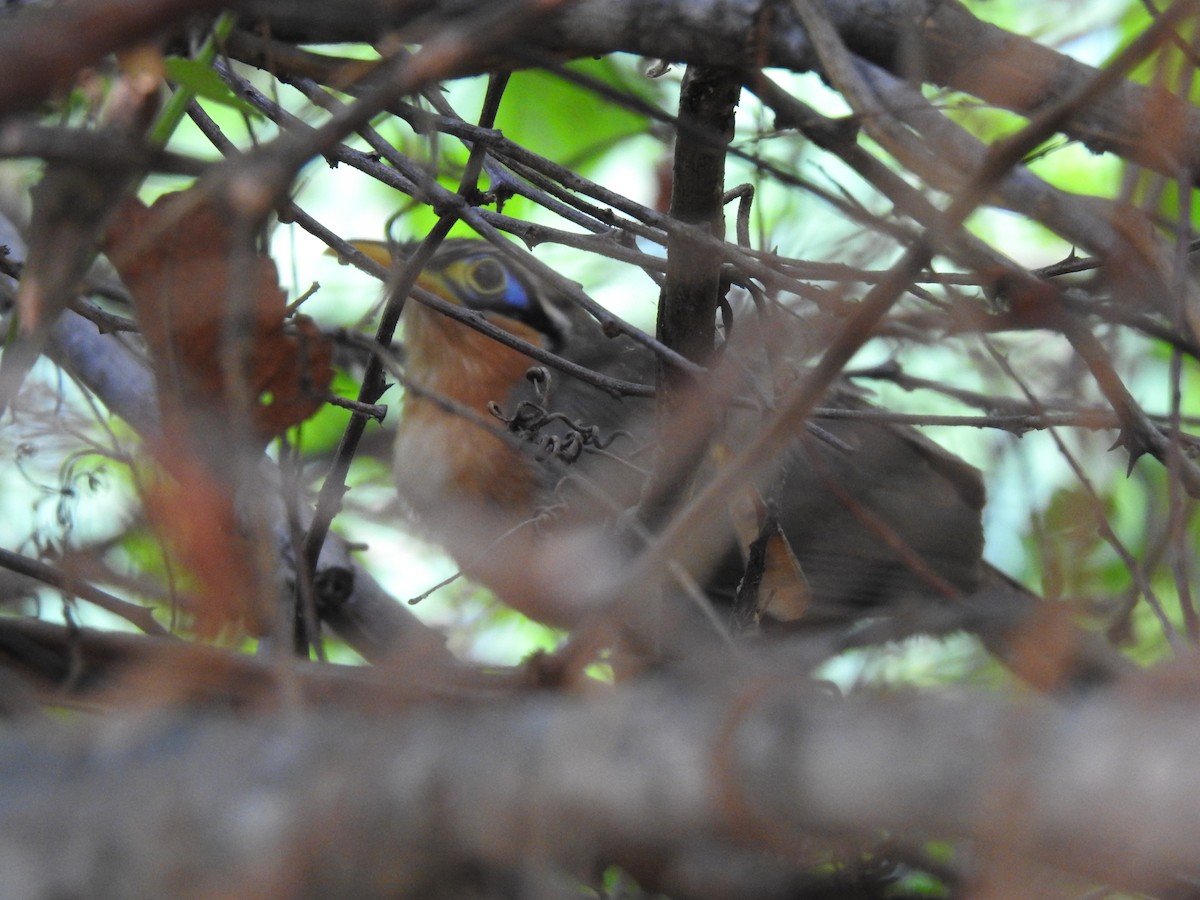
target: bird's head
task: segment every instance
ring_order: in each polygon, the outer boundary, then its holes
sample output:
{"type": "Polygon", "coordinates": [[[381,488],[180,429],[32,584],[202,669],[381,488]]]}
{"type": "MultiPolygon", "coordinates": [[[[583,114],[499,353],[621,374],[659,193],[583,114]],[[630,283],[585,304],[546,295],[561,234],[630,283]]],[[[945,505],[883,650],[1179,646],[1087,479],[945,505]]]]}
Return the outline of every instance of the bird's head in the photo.
{"type": "Polygon", "coordinates": [[[533,276],[521,270],[490,244],[479,240],[462,239],[445,241],[421,274],[418,285],[451,302],[483,313],[497,325],[556,352],[562,349],[568,324],[562,312],[546,302],[547,290],[533,276]]]}
{"type": "MultiPolygon", "coordinates": [[[[425,410],[431,414],[436,404],[419,400],[422,390],[463,405],[486,416],[492,402],[507,410],[532,391],[527,374],[536,363],[534,357],[444,311],[447,304],[467,310],[529,344],[561,355],[582,357],[581,364],[589,365],[591,349],[603,338],[598,325],[584,311],[573,306],[555,285],[485,241],[474,239],[446,239],[419,273],[413,293],[406,301],[403,316],[403,353],[409,385],[419,389],[406,402],[406,420],[425,410]],[[443,304],[422,303],[421,293],[434,294],[443,304]]],[[[355,240],[354,246],[380,264],[403,267],[418,245],[355,240]]]]}
{"type": "Polygon", "coordinates": [[[535,285],[533,278],[519,270],[494,247],[482,241],[458,240],[445,242],[421,273],[418,284],[443,299],[482,313],[507,330],[520,332],[531,328],[551,350],[562,348],[565,323],[562,314],[544,301],[545,289],[535,285]],[[513,324],[522,325],[523,329],[515,329],[513,324]]]}
{"type": "MultiPolygon", "coordinates": [[[[535,276],[523,270],[489,243],[474,239],[450,239],[444,241],[419,275],[416,285],[450,303],[481,313],[495,325],[528,341],[558,353],[562,349],[570,329],[569,316],[546,299],[551,293],[535,276]]],[[[370,241],[354,241],[356,247],[381,264],[388,265],[400,263],[416,249],[414,244],[401,245],[370,241]]],[[[410,332],[429,323],[431,327],[445,328],[445,317],[439,313],[427,310],[417,301],[407,303],[406,319],[410,332]]]]}

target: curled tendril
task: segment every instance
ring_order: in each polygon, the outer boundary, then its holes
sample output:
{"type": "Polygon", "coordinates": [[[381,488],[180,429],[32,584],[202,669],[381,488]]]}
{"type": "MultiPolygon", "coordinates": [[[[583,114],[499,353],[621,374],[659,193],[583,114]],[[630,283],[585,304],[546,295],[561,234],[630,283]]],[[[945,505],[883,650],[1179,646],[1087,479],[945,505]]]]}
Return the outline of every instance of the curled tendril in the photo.
{"type": "Polygon", "coordinates": [[[537,401],[522,400],[508,416],[501,406],[490,401],[487,408],[491,414],[505,424],[506,428],[521,440],[536,445],[538,462],[554,457],[569,464],[576,462],[587,448],[606,450],[617,437],[627,432],[617,431],[605,437],[597,426],[575,421],[562,413],[550,412],[545,406],[551,386],[551,376],[544,367],[533,367],[526,372],[526,378],[534,385],[537,401]],[[541,434],[543,428],[555,423],[562,423],[566,429],[565,434],[541,434]]]}

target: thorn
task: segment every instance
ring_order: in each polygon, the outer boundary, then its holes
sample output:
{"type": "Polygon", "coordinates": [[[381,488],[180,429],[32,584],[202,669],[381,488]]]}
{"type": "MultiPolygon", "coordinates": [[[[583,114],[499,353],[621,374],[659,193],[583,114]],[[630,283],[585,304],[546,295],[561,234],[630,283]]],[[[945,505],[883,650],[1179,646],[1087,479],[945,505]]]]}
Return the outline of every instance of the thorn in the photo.
{"type": "Polygon", "coordinates": [[[1152,449],[1148,441],[1135,430],[1127,427],[1122,427],[1119,432],[1109,451],[1121,448],[1125,449],[1129,456],[1126,472],[1126,477],[1130,477],[1137,462],[1152,449]]]}

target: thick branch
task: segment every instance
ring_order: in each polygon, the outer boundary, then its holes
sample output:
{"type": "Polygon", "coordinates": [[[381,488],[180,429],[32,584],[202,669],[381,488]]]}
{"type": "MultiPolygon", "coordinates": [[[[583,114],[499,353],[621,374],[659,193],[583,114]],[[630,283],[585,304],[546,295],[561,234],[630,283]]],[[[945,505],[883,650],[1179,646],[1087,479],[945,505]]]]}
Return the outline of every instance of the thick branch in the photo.
{"type": "MultiPolygon", "coordinates": [[[[978,20],[963,6],[946,0],[826,0],[821,5],[851,52],[900,76],[963,91],[991,104],[1031,117],[1095,77],[1096,70],[1029,39],[978,20]]],[[[790,2],[763,0],[577,0],[563,5],[522,36],[522,45],[510,51],[519,59],[531,49],[579,56],[623,52],[711,66],[777,67],[808,71],[816,66],[812,43],[790,2]]],[[[1123,83],[1080,109],[1062,127],[1063,132],[1097,152],[1110,151],[1173,178],[1182,170],[1200,172],[1200,111],[1159,88],[1123,83]],[[1168,132],[1155,124],[1164,120],[1174,124],[1168,132]]],[[[314,40],[372,40],[382,25],[412,26],[416,6],[422,15],[415,36],[461,22],[473,4],[459,0],[385,7],[373,0],[355,0],[332,9],[304,0],[279,3],[250,4],[272,18],[274,34],[314,40]]]]}
{"type": "MultiPolygon", "coordinates": [[[[723,197],[725,161],[724,146],[732,136],[734,111],[741,87],[731,71],[693,66],[686,71],[680,93],[680,121],[687,126],[676,135],[670,214],[681,222],[704,227],[720,239],[724,237],[723,197]]],[[[707,252],[684,232],[675,232],[668,236],[667,278],[658,314],[657,338],[692,361],[705,365],[712,351],[722,260],[707,252]]],[[[660,364],[660,382],[678,385],[681,372],[660,364]]]]}
{"type": "MultiPolygon", "coordinates": [[[[980,21],[959,4],[940,0],[825,0],[827,14],[852,52],[901,76],[965,91],[987,102],[1030,116],[1094,77],[1095,70],[1031,40],[980,21]]],[[[650,4],[634,0],[578,0],[563,4],[521,35],[521,51],[536,47],[562,56],[630,52],[698,64],[752,68],[764,65],[806,70],[815,66],[812,44],[789,3],[752,0],[666,0],[650,4]]],[[[102,4],[39,5],[7,17],[0,35],[0,112],[30,110],[52,92],[70,84],[80,67],[200,10],[228,6],[198,0],[111,0],[102,4]]],[[[1077,111],[1062,131],[1097,152],[1109,151],[1174,178],[1180,170],[1200,172],[1200,111],[1159,88],[1124,83],[1077,111]],[[1170,131],[1155,127],[1161,120],[1174,123],[1170,131]]],[[[338,40],[374,41],[387,32],[419,22],[415,37],[469,26],[472,15],[498,15],[497,10],[461,0],[389,4],[365,0],[330,5],[306,0],[245,3],[246,8],[270,20],[273,33],[322,42],[338,40]]],[[[530,3],[507,3],[513,15],[529,11],[530,3]]]]}
{"type": "Polygon", "coordinates": [[[615,861],[663,889],[678,888],[700,855],[759,860],[740,875],[763,896],[785,896],[786,879],[768,886],[752,880],[777,868],[805,833],[868,837],[879,828],[977,841],[984,850],[1002,845],[1013,865],[1043,864],[1129,888],[1154,889],[1192,866],[1200,828],[1200,759],[1200,710],[1175,703],[1148,704],[1141,698],[1095,701],[1070,709],[975,696],[835,702],[777,674],[726,673],[723,685],[659,681],[595,696],[538,697],[477,708],[424,708],[403,717],[291,715],[279,721],[174,718],[110,723],[92,732],[56,730],[6,738],[0,757],[23,778],[0,787],[0,844],[6,849],[0,884],[4,896],[150,896],[228,892],[291,897],[344,896],[459,896],[467,884],[587,873],[615,861]],[[989,825],[998,820],[1027,840],[989,825]]]}

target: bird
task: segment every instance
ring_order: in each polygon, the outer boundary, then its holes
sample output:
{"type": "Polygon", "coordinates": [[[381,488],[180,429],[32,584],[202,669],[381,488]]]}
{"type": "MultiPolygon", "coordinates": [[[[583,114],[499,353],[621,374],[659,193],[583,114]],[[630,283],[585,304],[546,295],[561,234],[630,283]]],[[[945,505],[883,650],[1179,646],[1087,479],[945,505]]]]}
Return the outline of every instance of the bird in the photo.
{"type": "MultiPolygon", "coordinates": [[[[502,601],[540,621],[569,629],[581,614],[562,594],[532,589],[528,564],[548,529],[566,523],[616,517],[638,503],[659,437],[652,398],[615,395],[601,386],[540,367],[532,357],[410,298],[402,314],[406,389],[394,446],[394,481],[411,517],[470,573],[493,589],[502,601]]],[[[866,620],[887,622],[909,631],[943,631],[992,625],[990,606],[1018,612],[1017,621],[1027,621],[1034,597],[984,562],[982,512],[986,497],[981,472],[911,427],[866,418],[835,419],[800,431],[769,480],[748,487],[739,504],[757,509],[759,526],[768,507],[783,545],[784,568],[796,585],[787,601],[760,601],[752,616],[755,628],[851,627],[866,620]]],[[[522,340],[599,374],[637,383],[654,383],[654,352],[625,333],[613,336],[544,279],[483,239],[457,238],[444,241],[420,274],[417,285],[522,340]]],[[[755,537],[731,522],[724,532],[723,546],[704,571],[704,586],[713,603],[728,612],[744,582],[755,537]]],[[[711,439],[714,449],[732,452],[753,433],[763,405],[741,399],[725,418],[734,423],[711,439]]],[[[825,399],[825,405],[865,411],[869,400],[846,384],[838,384],[825,399]]],[[[994,629],[1008,636],[1017,629],[1009,617],[994,629]]],[[[755,347],[738,350],[754,364],[755,347]]]]}
{"type": "MultiPolygon", "coordinates": [[[[568,468],[561,453],[545,454],[516,433],[520,428],[491,414],[538,401],[538,387],[526,377],[537,363],[525,355],[409,298],[402,315],[406,390],[395,439],[393,472],[401,500],[424,531],[446,546],[457,561],[519,611],[548,624],[568,627],[575,624],[573,613],[527,598],[522,575],[504,562],[528,557],[536,538],[534,524],[568,468]]],[[[445,240],[419,277],[418,285],[448,302],[479,313],[497,327],[533,345],[559,352],[572,361],[605,374],[638,381],[646,374],[646,357],[627,337],[605,338],[597,322],[573,307],[550,299],[543,283],[515,267],[488,243],[473,239],[445,240]]],[[[557,420],[535,430],[544,441],[567,435],[569,422],[588,419],[592,428],[610,434],[644,416],[649,404],[632,398],[623,401],[586,382],[562,380],[553,393],[557,420]]],[[[354,244],[378,255],[383,248],[365,241],[354,244]]]]}

